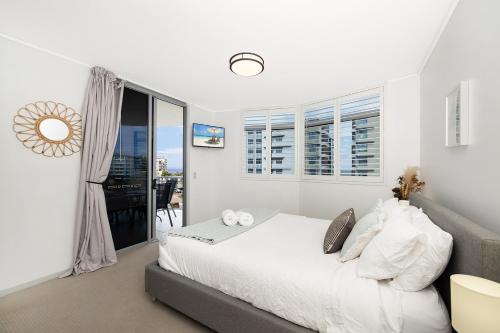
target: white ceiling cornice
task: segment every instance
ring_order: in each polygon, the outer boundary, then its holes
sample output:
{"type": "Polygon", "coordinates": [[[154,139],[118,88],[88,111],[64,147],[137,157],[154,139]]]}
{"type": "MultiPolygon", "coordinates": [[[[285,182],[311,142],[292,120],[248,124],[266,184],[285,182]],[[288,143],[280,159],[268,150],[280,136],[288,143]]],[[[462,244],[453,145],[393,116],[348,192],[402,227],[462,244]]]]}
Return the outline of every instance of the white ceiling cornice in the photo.
{"type": "Polygon", "coordinates": [[[424,69],[437,44],[439,40],[450,20],[460,0],[453,0],[451,4],[450,3],[450,8],[447,14],[442,21],[441,25],[439,29],[436,33],[428,50],[420,66],[419,67],[418,73],[420,74],[424,69]]]}

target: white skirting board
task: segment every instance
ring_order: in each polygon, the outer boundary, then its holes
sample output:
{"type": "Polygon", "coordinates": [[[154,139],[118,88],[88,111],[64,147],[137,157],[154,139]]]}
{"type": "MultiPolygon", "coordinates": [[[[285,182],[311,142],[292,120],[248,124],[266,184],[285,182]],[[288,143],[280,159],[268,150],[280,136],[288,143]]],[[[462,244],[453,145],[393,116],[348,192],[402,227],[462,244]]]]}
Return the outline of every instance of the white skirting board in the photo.
{"type": "Polygon", "coordinates": [[[3,290],[0,290],[0,298],[8,295],[15,292],[23,290],[53,279],[57,278],[68,271],[69,269],[70,268],[42,277],[17,285],[3,290]]]}

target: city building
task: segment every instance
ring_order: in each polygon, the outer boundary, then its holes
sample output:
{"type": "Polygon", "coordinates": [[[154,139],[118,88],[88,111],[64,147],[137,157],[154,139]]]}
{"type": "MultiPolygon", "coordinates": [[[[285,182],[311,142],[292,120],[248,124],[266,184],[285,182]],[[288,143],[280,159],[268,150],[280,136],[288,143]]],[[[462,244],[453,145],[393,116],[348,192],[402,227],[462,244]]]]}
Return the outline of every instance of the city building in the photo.
{"type": "MultiPolygon", "coordinates": [[[[293,174],[294,170],[294,130],[292,126],[291,130],[285,128],[271,131],[271,174],[293,174]]],[[[263,151],[265,157],[266,145],[266,131],[262,129],[252,129],[250,130],[246,130],[245,135],[247,143],[246,150],[247,161],[246,162],[246,172],[250,174],[261,174],[263,170],[267,169],[266,159],[263,155],[263,151]]]]}
{"type": "Polygon", "coordinates": [[[162,176],[163,171],[167,171],[167,159],[157,157],[156,160],[155,168],[157,176],[162,176]]]}
{"type": "Polygon", "coordinates": [[[341,159],[340,164],[340,174],[343,176],[380,176],[380,96],[374,95],[342,104],[340,110],[341,115],[340,138],[340,155],[341,159]]]}
{"type": "Polygon", "coordinates": [[[304,111],[305,131],[304,138],[305,142],[304,153],[304,175],[334,175],[334,110],[332,106],[327,106],[304,111]]]}
{"type": "MultiPolygon", "coordinates": [[[[270,155],[271,161],[270,165],[272,174],[294,174],[295,158],[295,115],[292,113],[285,113],[271,116],[271,122],[270,155]]],[[[251,174],[261,174],[267,170],[268,166],[266,162],[267,145],[268,145],[266,132],[266,116],[261,115],[251,116],[246,118],[245,127],[245,153],[246,159],[244,172],[251,174]]]]}

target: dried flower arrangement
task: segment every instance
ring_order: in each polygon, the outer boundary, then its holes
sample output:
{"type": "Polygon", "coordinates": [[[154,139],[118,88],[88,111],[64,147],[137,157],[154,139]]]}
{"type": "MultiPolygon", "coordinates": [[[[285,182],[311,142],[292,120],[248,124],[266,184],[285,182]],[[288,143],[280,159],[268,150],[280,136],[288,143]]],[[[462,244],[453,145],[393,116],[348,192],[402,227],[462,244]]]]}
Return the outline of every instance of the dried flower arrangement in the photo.
{"type": "Polygon", "coordinates": [[[403,175],[399,176],[397,180],[398,180],[399,187],[396,187],[392,189],[395,198],[397,198],[400,200],[408,200],[411,192],[421,192],[426,182],[420,181],[418,173],[419,168],[414,166],[406,168],[403,175]]]}

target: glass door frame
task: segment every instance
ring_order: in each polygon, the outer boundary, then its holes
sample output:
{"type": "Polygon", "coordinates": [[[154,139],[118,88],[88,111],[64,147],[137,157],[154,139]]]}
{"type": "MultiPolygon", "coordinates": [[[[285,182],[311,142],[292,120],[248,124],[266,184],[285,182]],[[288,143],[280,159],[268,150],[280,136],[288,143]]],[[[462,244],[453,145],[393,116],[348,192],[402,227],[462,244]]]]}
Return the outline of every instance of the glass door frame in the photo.
{"type": "Polygon", "coordinates": [[[130,82],[126,82],[125,87],[148,95],[148,169],[147,192],[147,219],[148,223],[147,230],[147,242],[156,241],[156,191],[153,187],[153,183],[156,178],[155,169],[156,158],[155,139],[156,120],[155,103],[155,98],[183,108],[183,118],[183,204],[182,225],[185,226],[187,216],[186,212],[190,201],[186,200],[188,196],[188,190],[186,172],[188,170],[187,163],[188,132],[187,105],[185,102],[176,99],[130,82]]]}

